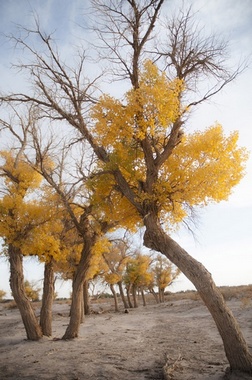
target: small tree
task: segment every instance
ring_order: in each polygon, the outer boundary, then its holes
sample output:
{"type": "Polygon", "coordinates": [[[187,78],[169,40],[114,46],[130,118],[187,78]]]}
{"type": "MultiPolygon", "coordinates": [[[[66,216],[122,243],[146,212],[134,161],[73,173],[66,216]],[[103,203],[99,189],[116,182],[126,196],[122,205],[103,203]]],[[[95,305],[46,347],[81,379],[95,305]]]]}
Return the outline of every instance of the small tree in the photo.
{"type": "Polygon", "coordinates": [[[164,302],[164,299],[165,289],[172,284],[175,279],[179,276],[180,272],[178,269],[175,269],[171,262],[165,257],[160,255],[158,255],[154,262],[154,266],[153,264],[152,269],[154,276],[154,283],[158,288],[159,302],[164,302]]]}
{"type": "Polygon", "coordinates": [[[141,254],[137,252],[134,257],[130,258],[127,263],[126,270],[124,277],[124,281],[126,284],[128,291],[128,295],[132,291],[133,301],[134,308],[138,307],[137,295],[137,291],[140,289],[143,300],[143,305],[146,305],[144,294],[144,289],[148,288],[150,284],[153,280],[153,276],[151,272],[151,260],[150,256],[141,254]]]}
{"type": "Polygon", "coordinates": [[[34,283],[32,283],[27,280],[24,281],[25,292],[29,300],[33,302],[38,301],[39,301],[39,294],[41,290],[41,289],[37,287],[34,283]]]}

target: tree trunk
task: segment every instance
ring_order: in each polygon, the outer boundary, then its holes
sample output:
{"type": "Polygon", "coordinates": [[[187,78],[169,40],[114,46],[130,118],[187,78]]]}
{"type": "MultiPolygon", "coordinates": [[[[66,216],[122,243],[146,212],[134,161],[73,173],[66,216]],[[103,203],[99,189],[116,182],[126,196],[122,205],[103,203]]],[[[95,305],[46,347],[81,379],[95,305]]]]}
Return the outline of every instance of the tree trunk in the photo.
{"type": "Polygon", "coordinates": [[[53,262],[52,258],[49,262],[45,263],[44,268],[44,279],[43,290],[42,303],[40,315],[40,324],[42,331],[43,335],[47,336],[51,336],[52,334],[52,308],[54,297],[54,275],[53,262]]]}
{"type": "Polygon", "coordinates": [[[137,308],[138,307],[137,294],[137,287],[133,284],[132,288],[133,302],[134,308],[137,308]]]}
{"type": "Polygon", "coordinates": [[[72,298],[71,306],[70,311],[70,319],[69,324],[62,339],[73,339],[78,337],[82,314],[81,309],[82,307],[83,289],[86,274],[89,268],[92,251],[92,247],[94,246],[96,239],[95,235],[91,236],[87,233],[85,242],[84,247],[81,254],[81,258],[76,271],[73,279],[72,298]]]}
{"type": "Polygon", "coordinates": [[[145,221],[146,230],[144,237],[144,243],[146,247],[150,248],[162,253],[182,271],[189,280],[193,283],[213,318],[223,341],[225,352],[230,365],[231,371],[235,371],[252,372],[252,357],[250,353],[246,342],[241,332],[238,324],[232,313],[227,306],[223,297],[213,281],[211,275],[202,264],[193,258],[172,239],[165,233],[155,217],[151,213],[146,216],[145,221]]]}
{"type": "Polygon", "coordinates": [[[123,289],[122,281],[120,281],[116,284],[118,285],[121,298],[124,305],[124,308],[127,309],[129,308],[129,306],[127,302],[126,298],[124,294],[123,289]]]}
{"type": "Polygon", "coordinates": [[[81,322],[82,315],[81,311],[82,305],[82,300],[83,292],[82,294],[83,284],[84,280],[81,275],[77,275],[78,270],[74,277],[72,287],[72,298],[70,312],[70,320],[68,326],[62,339],[73,339],[77,337],[78,337],[79,330],[81,322]]]}
{"type": "Polygon", "coordinates": [[[130,285],[127,285],[126,289],[128,302],[129,306],[129,308],[133,308],[132,302],[131,301],[130,294],[132,286],[132,284],[128,284],[130,285]]]}
{"type": "Polygon", "coordinates": [[[33,309],[29,300],[26,295],[24,286],[23,267],[23,257],[19,248],[17,248],[10,244],[8,248],[9,259],[10,265],[10,285],[14,299],[20,312],[25,329],[28,340],[39,340],[43,335],[33,309]]]}
{"type": "Polygon", "coordinates": [[[157,304],[159,303],[159,299],[156,293],[152,287],[151,289],[149,289],[150,292],[154,297],[157,304]]]}
{"type": "Polygon", "coordinates": [[[83,286],[83,292],[84,308],[84,315],[89,315],[90,313],[90,299],[88,291],[89,285],[89,281],[87,280],[85,280],[83,286]]]}
{"type": "Polygon", "coordinates": [[[141,294],[143,302],[143,306],[146,306],[146,301],[144,291],[141,287],[141,294]]]}
{"type": "Polygon", "coordinates": [[[115,306],[115,312],[119,312],[118,301],[116,292],[114,288],[114,285],[112,284],[110,284],[110,288],[113,295],[115,306]]]}
{"type": "Polygon", "coordinates": [[[164,303],[164,289],[163,289],[159,287],[159,301],[160,303],[164,303]]]}
{"type": "Polygon", "coordinates": [[[81,307],[80,305],[81,309],[81,320],[80,322],[81,324],[84,323],[85,318],[84,307],[84,284],[83,282],[83,286],[81,290],[81,307]]]}

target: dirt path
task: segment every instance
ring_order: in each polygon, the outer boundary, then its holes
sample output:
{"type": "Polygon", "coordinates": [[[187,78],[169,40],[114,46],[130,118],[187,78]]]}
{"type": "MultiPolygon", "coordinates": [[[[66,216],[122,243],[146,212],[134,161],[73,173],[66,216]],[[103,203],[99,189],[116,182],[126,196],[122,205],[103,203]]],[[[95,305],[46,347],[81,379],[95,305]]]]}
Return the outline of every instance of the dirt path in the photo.
{"type": "MultiPolygon", "coordinates": [[[[65,341],[54,339],[62,336],[68,322],[68,316],[69,306],[56,304],[54,308],[53,338],[44,338],[38,342],[25,341],[25,332],[17,310],[7,310],[0,304],[0,379],[25,380],[106,380],[140,380],[145,379],[158,380],[163,379],[163,366],[168,365],[169,379],[180,380],[224,380],[225,370],[228,366],[224,353],[221,340],[205,306],[198,300],[179,300],[130,310],[129,314],[123,313],[106,312],[88,316],[81,327],[80,338],[72,341],[65,341]]],[[[229,305],[238,319],[248,342],[252,345],[252,319],[251,315],[252,307],[248,304],[245,308],[239,300],[231,300],[229,305]]]]}

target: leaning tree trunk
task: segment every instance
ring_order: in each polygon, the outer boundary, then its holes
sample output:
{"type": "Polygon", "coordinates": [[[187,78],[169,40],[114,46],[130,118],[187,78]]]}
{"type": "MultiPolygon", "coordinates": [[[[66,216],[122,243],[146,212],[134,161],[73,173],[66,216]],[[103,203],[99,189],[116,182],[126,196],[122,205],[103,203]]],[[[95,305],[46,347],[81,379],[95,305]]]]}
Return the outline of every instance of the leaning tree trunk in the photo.
{"type": "Polygon", "coordinates": [[[89,268],[92,250],[96,240],[96,235],[91,236],[87,233],[84,247],[81,254],[81,258],[76,271],[73,279],[72,292],[72,299],[70,311],[70,319],[69,324],[62,339],[73,339],[78,337],[79,331],[82,315],[82,310],[83,302],[82,304],[83,294],[83,287],[87,272],[89,268]]]}
{"type": "Polygon", "coordinates": [[[116,292],[114,288],[114,285],[112,284],[110,284],[110,289],[112,293],[114,300],[115,308],[115,312],[119,312],[118,301],[116,292]]]}
{"type": "Polygon", "coordinates": [[[52,308],[54,297],[54,275],[53,260],[52,258],[49,262],[45,262],[44,271],[44,279],[43,290],[42,303],[40,315],[40,324],[42,331],[43,335],[47,336],[51,336],[52,334],[52,308]]]}
{"type": "Polygon", "coordinates": [[[232,313],[227,306],[222,295],[212,279],[211,275],[202,264],[193,258],[172,239],[165,233],[155,217],[150,213],[145,218],[145,223],[146,229],[144,237],[144,243],[146,247],[150,248],[162,253],[182,271],[189,280],[193,283],[202,299],[210,312],[214,320],[223,341],[226,356],[229,362],[231,371],[240,371],[252,373],[252,357],[250,353],[246,342],[242,334],[238,324],[232,313]]]}
{"type": "Polygon", "coordinates": [[[127,295],[128,305],[129,303],[129,308],[133,308],[132,301],[131,303],[130,293],[132,288],[132,284],[128,284],[126,288],[127,295]]]}
{"type": "Polygon", "coordinates": [[[159,297],[158,296],[154,290],[153,288],[149,288],[149,292],[153,295],[157,304],[161,302],[159,302],[159,297]]]}
{"type": "Polygon", "coordinates": [[[141,286],[141,294],[143,302],[143,306],[145,307],[146,305],[146,300],[143,288],[141,286]]]}
{"type": "Polygon", "coordinates": [[[116,284],[118,285],[121,298],[124,305],[124,308],[127,309],[129,308],[129,306],[127,302],[126,298],[124,294],[123,289],[122,281],[120,281],[116,284]]]}
{"type": "Polygon", "coordinates": [[[25,329],[28,340],[39,340],[43,335],[33,309],[29,300],[26,295],[25,290],[24,284],[23,267],[23,256],[19,248],[9,245],[8,250],[10,266],[10,285],[14,299],[20,312],[25,329]]]}

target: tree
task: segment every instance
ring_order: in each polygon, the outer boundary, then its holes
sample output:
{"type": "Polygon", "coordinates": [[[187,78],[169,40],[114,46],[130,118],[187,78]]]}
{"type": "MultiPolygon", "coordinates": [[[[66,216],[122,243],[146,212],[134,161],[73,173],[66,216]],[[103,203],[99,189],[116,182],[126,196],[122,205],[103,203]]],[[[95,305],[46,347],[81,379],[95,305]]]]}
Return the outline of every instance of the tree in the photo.
{"type": "Polygon", "coordinates": [[[159,302],[164,302],[164,297],[165,289],[172,284],[175,279],[177,278],[180,273],[178,269],[174,269],[171,263],[164,256],[158,255],[152,268],[152,269],[154,276],[154,286],[157,286],[158,288],[159,302]]]}
{"type": "MultiPolygon", "coordinates": [[[[2,218],[0,222],[0,232],[8,248],[10,262],[11,258],[12,246],[20,250],[19,254],[33,256],[37,255],[39,260],[45,264],[42,304],[40,314],[40,326],[43,335],[51,336],[52,332],[52,305],[54,297],[54,263],[58,260],[63,260],[66,251],[61,243],[61,232],[64,227],[65,216],[63,214],[56,196],[42,181],[42,177],[38,172],[36,165],[36,157],[33,156],[28,142],[29,141],[30,129],[35,121],[34,113],[32,108],[25,109],[27,113],[25,117],[10,105],[8,105],[9,117],[10,121],[1,119],[1,128],[5,133],[6,139],[13,142],[13,148],[9,151],[2,150],[1,155],[3,163],[1,167],[2,186],[3,196],[1,200],[2,214],[2,218]]],[[[20,278],[23,278],[22,269],[22,264],[16,268],[10,270],[15,276],[19,273],[20,278]]],[[[13,298],[23,297],[23,293],[18,294],[19,288],[15,287],[17,294],[13,298]]],[[[17,265],[15,261],[11,264],[17,265]]],[[[25,313],[23,319],[27,317],[25,313]]],[[[51,162],[46,164],[50,166],[51,162]]],[[[22,286],[25,288],[25,282],[22,286]]],[[[29,320],[25,323],[29,324],[29,320]]]]}
{"type": "Polygon", "coordinates": [[[33,301],[39,301],[39,293],[41,289],[37,288],[36,285],[31,283],[27,280],[25,280],[24,284],[25,288],[25,292],[29,300],[33,301]]]}
{"type": "Polygon", "coordinates": [[[15,102],[30,102],[40,107],[46,117],[63,119],[79,132],[82,138],[89,143],[100,164],[100,168],[94,175],[97,184],[111,192],[118,191],[127,207],[135,215],[131,219],[132,223],[141,223],[145,226],[144,245],[163,254],[172,262],[192,281],[212,315],[222,339],[231,370],[252,371],[252,358],[237,322],[225,303],[210,274],[203,265],[193,258],[170,237],[169,233],[175,223],[182,222],[195,207],[222,200],[228,197],[233,186],[238,183],[243,174],[244,150],[237,147],[237,133],[225,138],[219,126],[186,137],[184,133],[189,110],[212,97],[237,76],[240,71],[231,72],[224,66],[226,46],[208,38],[201,37],[199,32],[191,22],[191,12],[182,13],[170,22],[168,29],[168,39],[156,49],[151,47],[154,26],[158,24],[158,17],[164,0],[121,1],[119,5],[112,0],[105,4],[99,0],[93,0],[92,4],[99,11],[98,36],[108,50],[104,50],[116,75],[129,80],[131,87],[124,101],[103,96],[88,115],[87,109],[93,105],[91,80],[83,90],[82,72],[84,59],[80,61],[78,68],[72,71],[60,61],[59,55],[54,53],[51,36],[45,35],[37,28],[34,32],[41,40],[47,50],[45,54],[36,52],[25,38],[15,40],[32,53],[35,59],[34,64],[24,64],[20,67],[29,71],[36,87],[36,94],[12,94],[2,99],[15,102]],[[198,84],[209,79],[215,83],[197,97],[198,84]],[[143,68],[143,62],[147,55],[152,58],[152,62],[147,61],[143,68]],[[159,67],[152,63],[155,59],[159,67]]]}
{"type": "Polygon", "coordinates": [[[134,256],[128,260],[126,268],[126,272],[124,278],[124,282],[126,283],[128,290],[128,295],[130,291],[132,291],[133,299],[133,304],[135,308],[138,307],[137,296],[137,290],[140,289],[142,295],[143,301],[143,305],[146,305],[144,294],[143,292],[144,288],[148,289],[149,285],[153,281],[153,277],[150,269],[151,265],[151,260],[150,256],[146,255],[142,255],[141,253],[137,251],[134,256]]]}
{"type": "Polygon", "coordinates": [[[105,280],[109,285],[114,298],[115,304],[115,311],[119,311],[117,296],[116,292],[113,285],[118,285],[121,298],[125,309],[129,307],[125,298],[123,290],[123,277],[125,270],[127,264],[129,260],[129,256],[127,254],[127,244],[125,240],[114,240],[108,248],[108,250],[104,251],[102,255],[104,262],[104,271],[103,276],[105,280]]]}
{"type": "Polygon", "coordinates": [[[18,307],[26,330],[27,338],[31,340],[39,340],[42,336],[42,332],[26,293],[23,272],[23,263],[22,244],[26,239],[30,229],[32,229],[34,218],[38,211],[36,202],[32,201],[25,201],[25,197],[27,193],[38,186],[40,179],[36,172],[31,169],[27,164],[20,159],[20,155],[15,156],[12,152],[1,151],[1,158],[3,162],[1,166],[1,175],[4,181],[4,194],[0,202],[1,213],[0,226],[0,235],[3,239],[7,248],[10,265],[10,285],[14,299],[18,307]]]}

